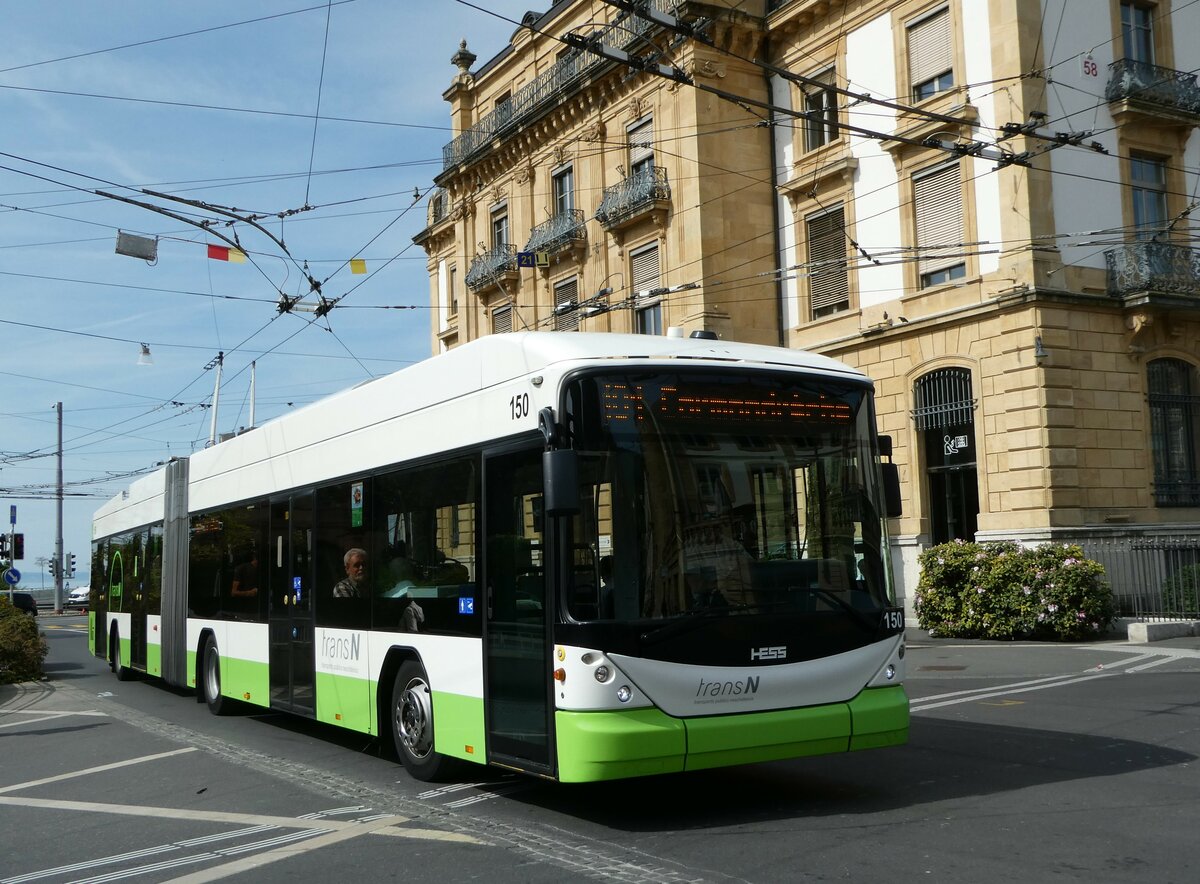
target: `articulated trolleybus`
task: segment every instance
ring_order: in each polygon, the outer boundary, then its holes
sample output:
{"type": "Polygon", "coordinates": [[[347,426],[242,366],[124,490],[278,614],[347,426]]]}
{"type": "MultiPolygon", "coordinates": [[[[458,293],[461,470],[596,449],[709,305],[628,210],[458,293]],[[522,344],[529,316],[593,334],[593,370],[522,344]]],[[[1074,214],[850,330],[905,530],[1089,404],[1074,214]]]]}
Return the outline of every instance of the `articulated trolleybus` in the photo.
{"type": "Polygon", "coordinates": [[[885,519],[898,514],[899,492],[888,439],[876,436],[871,381],[843,364],[804,352],[708,340],[630,335],[532,332],[490,336],[322,400],[144,476],[98,511],[94,522],[89,645],[123,679],[138,671],[189,687],[218,715],[244,704],[287,711],[392,741],[405,767],[420,780],[442,779],[463,762],[491,764],[565,782],[585,782],[897,745],[907,741],[910,708],[903,687],[903,612],[895,606],[885,519]]]}

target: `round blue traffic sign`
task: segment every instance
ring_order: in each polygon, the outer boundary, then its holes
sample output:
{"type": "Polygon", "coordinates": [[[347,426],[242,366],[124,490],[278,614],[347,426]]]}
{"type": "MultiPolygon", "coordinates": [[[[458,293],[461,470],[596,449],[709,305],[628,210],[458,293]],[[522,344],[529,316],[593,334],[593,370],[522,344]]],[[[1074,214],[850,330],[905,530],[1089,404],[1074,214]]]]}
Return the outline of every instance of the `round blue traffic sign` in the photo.
{"type": "Polygon", "coordinates": [[[14,567],[10,567],[4,571],[3,579],[6,583],[12,586],[19,584],[21,577],[20,572],[14,567]]]}

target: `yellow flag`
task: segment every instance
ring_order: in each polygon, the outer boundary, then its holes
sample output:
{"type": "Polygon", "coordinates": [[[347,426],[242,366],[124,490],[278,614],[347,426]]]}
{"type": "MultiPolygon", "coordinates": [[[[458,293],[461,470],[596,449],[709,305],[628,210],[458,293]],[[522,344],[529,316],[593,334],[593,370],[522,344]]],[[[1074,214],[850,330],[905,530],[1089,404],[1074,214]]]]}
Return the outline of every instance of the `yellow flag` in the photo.
{"type": "Polygon", "coordinates": [[[366,274],[367,271],[365,259],[352,259],[350,262],[351,273],[355,275],[366,274]]]}

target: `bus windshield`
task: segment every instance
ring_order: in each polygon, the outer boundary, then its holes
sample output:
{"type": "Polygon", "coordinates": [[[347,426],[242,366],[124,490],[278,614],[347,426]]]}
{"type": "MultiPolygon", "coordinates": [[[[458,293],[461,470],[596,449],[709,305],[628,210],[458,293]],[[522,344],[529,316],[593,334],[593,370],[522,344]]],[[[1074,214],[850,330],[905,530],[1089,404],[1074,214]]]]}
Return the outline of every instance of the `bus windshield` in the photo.
{"type": "Polygon", "coordinates": [[[887,549],[870,388],[866,384],[817,376],[730,369],[719,373],[704,370],[642,371],[589,375],[573,380],[566,393],[567,429],[580,458],[581,512],[571,518],[562,553],[568,558],[563,607],[571,620],[645,620],[789,613],[828,613],[875,624],[878,612],[894,600],[889,569],[883,565],[887,549]]]}

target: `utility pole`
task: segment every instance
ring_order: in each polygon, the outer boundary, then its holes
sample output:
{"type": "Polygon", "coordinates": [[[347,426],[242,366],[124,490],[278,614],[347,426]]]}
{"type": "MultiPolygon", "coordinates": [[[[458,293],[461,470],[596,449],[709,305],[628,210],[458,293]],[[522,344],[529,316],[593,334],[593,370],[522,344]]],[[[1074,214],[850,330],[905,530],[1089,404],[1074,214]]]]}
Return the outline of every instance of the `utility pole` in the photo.
{"type": "Polygon", "coordinates": [[[63,516],[63,472],[62,459],[63,455],[62,444],[62,401],[56,403],[57,423],[57,457],[56,480],[56,533],[54,557],[58,565],[55,570],[54,597],[54,613],[62,613],[63,561],[63,538],[62,534],[63,516]]]}
{"type": "Polygon", "coordinates": [[[216,367],[216,373],[212,406],[212,416],[210,426],[210,436],[206,447],[210,447],[216,444],[217,440],[217,429],[220,387],[223,363],[223,351],[221,351],[216,358],[205,367],[208,368],[216,367]]]}

